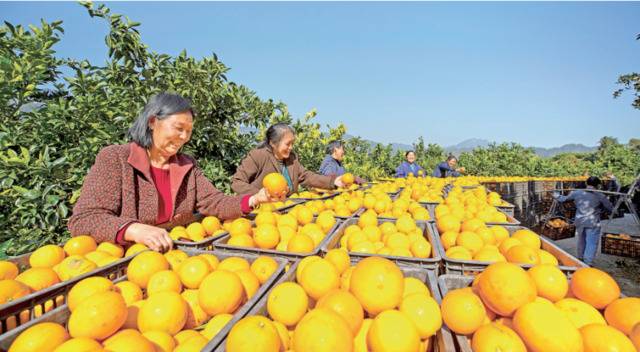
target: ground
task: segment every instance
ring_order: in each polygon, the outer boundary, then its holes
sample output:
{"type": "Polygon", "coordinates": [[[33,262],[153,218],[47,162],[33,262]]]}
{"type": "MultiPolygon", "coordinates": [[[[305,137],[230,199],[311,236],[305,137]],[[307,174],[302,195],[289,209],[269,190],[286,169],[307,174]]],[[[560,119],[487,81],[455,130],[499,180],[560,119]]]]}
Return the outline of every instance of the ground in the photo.
{"type": "MultiPolygon", "coordinates": [[[[597,255],[594,261],[593,266],[607,272],[613,276],[620,286],[623,293],[628,296],[640,296],[640,258],[631,258],[602,254],[599,247],[597,255]]],[[[608,231],[616,232],[621,231],[630,234],[640,235],[640,225],[636,224],[630,216],[626,216],[625,218],[615,219],[611,221],[603,221],[603,231],[608,231]]],[[[575,256],[577,239],[575,237],[556,241],[555,244],[575,256]]]]}

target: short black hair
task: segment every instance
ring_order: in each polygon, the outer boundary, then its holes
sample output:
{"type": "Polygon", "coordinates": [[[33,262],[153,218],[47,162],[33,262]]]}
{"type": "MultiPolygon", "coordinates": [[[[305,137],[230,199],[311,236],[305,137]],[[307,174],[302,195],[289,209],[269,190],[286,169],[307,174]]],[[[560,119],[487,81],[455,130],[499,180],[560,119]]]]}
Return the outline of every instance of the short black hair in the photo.
{"type": "Polygon", "coordinates": [[[601,180],[597,177],[595,176],[591,176],[586,180],[586,184],[589,186],[597,187],[601,184],[601,180]]]}
{"type": "Polygon", "coordinates": [[[453,155],[449,155],[446,160],[447,162],[453,160],[454,160],[458,161],[457,157],[456,157],[453,155]]]}
{"type": "Polygon", "coordinates": [[[415,151],[413,150],[408,150],[407,152],[406,150],[405,157],[405,158],[408,157],[408,156],[410,153],[414,153],[415,156],[415,151]]]}

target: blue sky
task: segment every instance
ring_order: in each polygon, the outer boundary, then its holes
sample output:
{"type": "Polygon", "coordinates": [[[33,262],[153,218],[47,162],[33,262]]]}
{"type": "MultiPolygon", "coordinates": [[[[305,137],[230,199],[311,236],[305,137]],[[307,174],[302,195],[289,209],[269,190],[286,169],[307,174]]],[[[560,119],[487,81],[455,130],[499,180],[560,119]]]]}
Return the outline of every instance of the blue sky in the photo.
{"type": "MultiPolygon", "coordinates": [[[[215,52],[231,70],[227,77],[256,91],[260,97],[284,101],[296,118],[316,107],[320,123],[333,125],[344,121],[349,133],[382,142],[412,143],[421,135],[426,141],[448,146],[470,138],[481,138],[499,142],[513,141],[529,146],[551,147],[569,143],[595,144],[602,135],[611,135],[624,142],[633,137],[640,137],[640,111],[630,107],[631,95],[613,100],[612,95],[618,75],[640,70],[640,42],[634,39],[640,32],[640,3],[484,3],[288,2],[271,3],[171,2],[109,2],[111,9],[143,24],[140,28],[143,40],[153,51],[176,54],[185,48],[192,56],[201,57],[215,52]]],[[[107,56],[103,39],[107,29],[105,24],[88,16],[83,8],[75,3],[32,3],[0,2],[0,19],[16,24],[38,23],[41,17],[49,21],[64,19],[65,36],[57,48],[60,56],[90,59],[101,64],[107,56]]]]}

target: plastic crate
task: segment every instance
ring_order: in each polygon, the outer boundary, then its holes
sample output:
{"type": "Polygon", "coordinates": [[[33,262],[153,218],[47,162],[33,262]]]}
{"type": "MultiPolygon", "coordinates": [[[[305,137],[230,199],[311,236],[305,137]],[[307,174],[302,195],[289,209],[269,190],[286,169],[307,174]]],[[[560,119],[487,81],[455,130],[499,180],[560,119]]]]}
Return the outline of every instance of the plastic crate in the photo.
{"type": "MultiPolygon", "coordinates": [[[[25,330],[34,325],[44,322],[55,322],[64,325],[67,323],[70,313],[66,304],[54,309],[38,318],[32,320],[10,331],[0,335],[0,350],[4,351],[8,350],[12,342],[25,330]]],[[[232,321],[237,321],[246,315],[249,311],[268,291],[282,274],[288,262],[280,258],[274,258],[278,263],[278,267],[275,272],[258,290],[251,299],[244,304],[234,313],[232,321]]],[[[212,251],[205,251],[194,249],[186,249],[185,252],[190,256],[207,253],[216,255],[220,259],[236,256],[242,257],[250,261],[255,260],[259,255],[216,250],[212,251]]],[[[220,333],[210,340],[208,346],[212,344],[217,346],[227,334],[220,333]]],[[[229,322],[222,331],[228,331],[232,325],[229,322]]],[[[118,279],[123,280],[127,277],[123,275],[118,279]]]]}
{"type": "MultiPolygon", "coordinates": [[[[435,300],[441,305],[441,297],[437,283],[436,275],[433,271],[421,268],[399,265],[399,267],[405,276],[418,278],[426,284],[435,300]]],[[[442,352],[455,351],[455,346],[453,341],[453,337],[449,329],[444,326],[431,338],[427,352],[442,352]]],[[[268,293],[248,312],[247,316],[256,315],[268,316],[267,307],[268,293]]],[[[296,271],[298,262],[273,285],[275,286],[284,282],[294,282],[296,277],[296,271]]],[[[225,331],[225,337],[218,346],[207,345],[203,350],[219,352],[225,351],[226,338],[231,328],[221,330],[221,334],[225,331]],[[213,350],[208,348],[213,346],[213,350]]],[[[352,258],[354,263],[358,261],[358,258],[352,258]]],[[[239,319],[229,322],[235,324],[239,319]]]]}
{"type": "MultiPolygon", "coordinates": [[[[349,252],[349,256],[360,259],[372,256],[378,256],[386,258],[393,261],[398,265],[417,266],[431,270],[438,274],[440,270],[441,258],[439,251],[437,249],[437,243],[439,243],[439,239],[431,230],[427,222],[421,221],[416,221],[416,225],[423,230],[423,235],[432,246],[432,258],[421,258],[405,257],[385,255],[372,254],[349,252]]],[[[322,247],[322,252],[326,254],[330,250],[339,247],[339,242],[343,235],[346,228],[351,225],[357,224],[358,220],[359,219],[354,218],[344,221],[341,225],[322,247]]],[[[378,219],[378,224],[386,222],[395,222],[395,220],[386,220],[378,219]]]]}
{"type": "MultiPolygon", "coordinates": [[[[444,297],[450,290],[468,287],[473,283],[473,277],[458,275],[440,275],[437,280],[439,289],[442,297],[444,297]]],[[[452,351],[469,352],[473,352],[469,338],[465,335],[457,334],[449,330],[443,322],[443,329],[447,329],[455,341],[457,349],[453,349],[452,351]]]]}
{"type": "MultiPolygon", "coordinates": [[[[112,280],[125,275],[126,267],[131,260],[135,255],[119,259],[119,260],[106,266],[98,268],[90,272],[59,283],[42,290],[37,291],[25,296],[11,302],[0,305],[0,332],[3,333],[9,331],[9,325],[14,326],[19,326],[26,323],[31,320],[36,319],[36,311],[38,306],[41,313],[49,309],[53,309],[64,304],[71,288],[78,282],[85,278],[92,276],[101,276],[106,277],[112,280]],[[50,308],[45,309],[45,305],[51,305],[50,308]]],[[[31,253],[7,259],[17,264],[21,270],[29,267],[29,259],[31,253]]]]}
{"type": "MultiPolygon", "coordinates": [[[[231,236],[228,234],[216,240],[214,243],[215,248],[222,249],[239,253],[259,254],[287,258],[290,260],[298,258],[302,258],[319,254],[322,247],[332,236],[332,235],[339,227],[342,221],[342,220],[336,217],[336,222],[326,235],[324,239],[315,247],[313,251],[308,253],[296,252],[281,251],[273,249],[266,249],[242,247],[230,245],[227,243],[231,236]]],[[[314,216],[314,223],[317,218],[317,216],[314,216]]],[[[255,224],[252,221],[252,226],[255,224]]]]}
{"type": "Polygon", "coordinates": [[[575,237],[576,228],[574,224],[570,220],[563,217],[557,216],[559,217],[553,217],[546,222],[540,225],[540,233],[544,236],[550,239],[555,241],[563,239],[575,237]],[[555,220],[560,219],[566,223],[566,226],[560,227],[556,227],[552,226],[549,222],[555,220]]]}
{"type": "Polygon", "coordinates": [[[506,214],[507,216],[514,217],[515,209],[515,205],[511,204],[508,204],[504,205],[496,206],[496,208],[506,214]]]}
{"type": "MultiPolygon", "coordinates": [[[[475,275],[485,270],[493,262],[487,262],[481,261],[456,259],[446,256],[446,252],[438,236],[440,236],[435,223],[431,222],[432,231],[438,238],[437,245],[444,264],[444,270],[445,274],[475,275]]],[[[544,237],[540,236],[541,244],[541,248],[547,251],[557,258],[560,264],[558,268],[568,276],[580,268],[589,266],[560,248],[544,237]]],[[[500,225],[507,229],[510,235],[516,231],[522,229],[527,229],[526,227],[515,225],[500,225]]],[[[526,270],[534,265],[528,264],[518,264],[526,270]]]]}
{"type": "Polygon", "coordinates": [[[640,236],[631,236],[619,237],[623,234],[606,233],[602,236],[601,247],[601,252],[605,254],[635,258],[640,258],[640,236]]]}

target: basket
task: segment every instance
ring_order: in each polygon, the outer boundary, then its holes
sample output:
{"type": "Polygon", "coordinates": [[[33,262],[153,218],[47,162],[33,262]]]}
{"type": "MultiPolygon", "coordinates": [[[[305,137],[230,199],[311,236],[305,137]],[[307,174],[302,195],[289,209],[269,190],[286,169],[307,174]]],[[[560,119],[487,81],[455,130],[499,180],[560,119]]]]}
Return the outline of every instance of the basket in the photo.
{"type": "Polygon", "coordinates": [[[575,233],[576,229],[575,225],[567,219],[563,217],[553,217],[540,226],[540,231],[543,236],[545,236],[554,241],[569,238],[575,237],[575,233]],[[564,226],[553,226],[551,221],[557,221],[558,219],[564,222],[564,226]]]}
{"type": "MultiPolygon", "coordinates": [[[[440,253],[437,249],[437,243],[439,243],[439,238],[435,236],[428,225],[428,222],[420,221],[416,221],[416,225],[423,230],[423,235],[432,246],[432,258],[421,258],[405,257],[373,254],[349,252],[350,257],[363,259],[372,256],[378,256],[386,258],[394,262],[399,265],[412,266],[417,266],[431,270],[439,274],[441,259],[440,253]]],[[[344,221],[341,225],[321,248],[322,252],[326,254],[330,250],[339,247],[340,240],[343,236],[346,228],[351,225],[357,224],[358,219],[353,218],[344,221]]],[[[378,219],[378,225],[387,222],[395,222],[394,220],[384,219],[378,219]]]]}
{"type": "MultiPolygon", "coordinates": [[[[4,351],[8,350],[11,344],[23,331],[36,324],[44,322],[55,322],[64,325],[67,323],[70,313],[66,304],[58,307],[38,318],[32,320],[6,333],[0,335],[0,350],[4,351]]],[[[232,320],[238,320],[245,316],[254,305],[262,298],[284,271],[287,261],[279,258],[274,258],[278,263],[278,267],[273,275],[263,284],[249,301],[248,301],[235,312],[232,320]]],[[[212,251],[190,250],[185,250],[189,256],[207,253],[214,254],[220,259],[235,256],[243,257],[248,260],[255,260],[258,256],[254,254],[247,254],[216,250],[212,251]]],[[[219,333],[208,343],[218,345],[227,334],[219,333]]],[[[228,323],[223,330],[228,332],[232,325],[228,323]]],[[[127,277],[123,275],[119,279],[123,280],[127,277]]]]}
{"type": "MultiPolygon", "coordinates": [[[[444,248],[439,238],[439,233],[434,223],[429,223],[432,228],[432,232],[438,237],[437,246],[443,261],[445,274],[471,275],[475,275],[485,270],[493,262],[489,262],[470,260],[464,260],[451,258],[447,256],[444,248]]],[[[543,237],[540,237],[542,249],[547,251],[557,258],[560,264],[558,268],[568,276],[580,268],[589,266],[543,237]]],[[[516,231],[522,229],[526,229],[526,227],[514,225],[500,225],[507,229],[510,235],[516,231]]],[[[518,264],[526,270],[534,265],[529,264],[518,264]]]]}
{"type": "Polygon", "coordinates": [[[602,237],[601,248],[601,252],[605,254],[635,258],[640,258],[640,236],[632,236],[624,234],[619,234],[607,233],[602,237]]]}
{"type": "MultiPolygon", "coordinates": [[[[450,290],[462,288],[470,286],[473,281],[473,277],[458,275],[450,275],[441,275],[437,280],[439,289],[442,297],[444,297],[450,290]]],[[[465,335],[457,334],[449,330],[449,331],[452,336],[457,348],[450,351],[473,352],[469,338],[465,335]]],[[[448,328],[443,322],[443,329],[448,328]]]]}
{"type": "MultiPolygon", "coordinates": [[[[418,278],[426,284],[435,300],[441,305],[441,298],[437,283],[436,275],[433,271],[421,268],[404,266],[400,265],[399,267],[405,276],[418,278]]],[[[455,348],[452,335],[448,328],[444,325],[430,340],[428,352],[442,352],[455,351],[455,348]]],[[[247,314],[247,316],[256,315],[268,316],[267,307],[268,295],[264,295],[260,300],[247,314]]],[[[224,333],[226,335],[219,345],[214,346],[211,342],[202,350],[220,352],[225,351],[226,339],[231,328],[228,324],[228,328],[223,329],[220,334],[224,333]]],[[[274,287],[283,282],[295,282],[297,265],[296,262],[274,285],[274,287]]],[[[240,319],[233,319],[229,322],[234,324],[240,319]]],[[[355,263],[359,260],[356,258],[352,258],[355,263]]]]}

